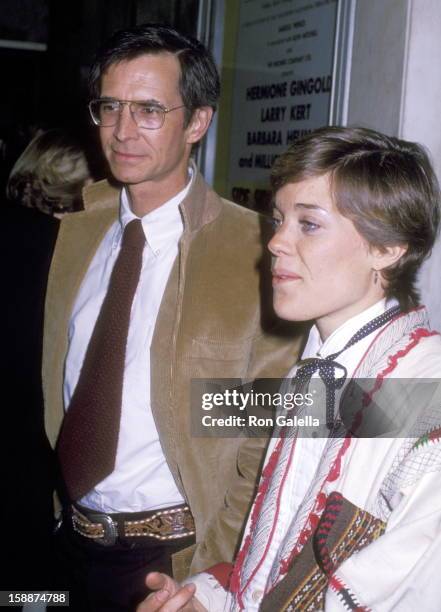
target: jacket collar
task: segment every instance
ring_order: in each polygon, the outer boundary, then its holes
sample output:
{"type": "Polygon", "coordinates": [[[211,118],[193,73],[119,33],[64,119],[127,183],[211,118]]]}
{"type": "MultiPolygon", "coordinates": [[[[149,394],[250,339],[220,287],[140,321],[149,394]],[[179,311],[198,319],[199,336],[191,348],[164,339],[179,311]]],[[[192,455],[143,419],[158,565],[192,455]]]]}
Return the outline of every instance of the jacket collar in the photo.
{"type": "MultiPolygon", "coordinates": [[[[219,196],[208,187],[192,159],[190,163],[193,169],[194,177],[192,185],[187,195],[181,203],[180,208],[183,218],[185,231],[192,233],[214,220],[219,215],[221,208],[221,202],[219,196]]],[[[119,207],[121,187],[110,184],[108,180],[103,180],[87,186],[83,191],[83,198],[85,210],[89,212],[92,211],[119,207]]]]}
{"type": "Polygon", "coordinates": [[[84,187],[82,194],[83,196],[84,208],[86,212],[111,208],[116,208],[119,206],[120,192],[121,191],[120,187],[114,184],[110,184],[108,180],[102,180],[84,187]]]}
{"type": "Polygon", "coordinates": [[[214,220],[219,215],[221,208],[221,202],[219,196],[209,188],[195,164],[193,160],[190,161],[195,174],[192,186],[180,206],[183,218],[185,230],[192,233],[199,230],[200,228],[214,220]]]}

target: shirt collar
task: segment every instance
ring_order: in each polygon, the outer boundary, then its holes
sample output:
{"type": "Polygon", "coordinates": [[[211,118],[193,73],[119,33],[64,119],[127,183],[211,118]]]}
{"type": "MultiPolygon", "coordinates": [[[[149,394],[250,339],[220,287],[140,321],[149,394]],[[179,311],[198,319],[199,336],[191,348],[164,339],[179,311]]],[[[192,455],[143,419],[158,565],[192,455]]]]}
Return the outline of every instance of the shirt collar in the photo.
{"type": "Polygon", "coordinates": [[[384,298],[362,312],[349,319],[339,327],[323,342],[320,337],[319,332],[315,324],[311,329],[308,340],[302,355],[302,359],[314,357],[319,357],[323,358],[339,351],[343,348],[356,332],[360,329],[367,323],[383,313],[390,308],[399,304],[396,299],[387,300],[384,298]]]}
{"type": "MultiPolygon", "coordinates": [[[[189,168],[189,180],[186,186],[177,194],[160,206],[142,217],[141,220],[147,243],[155,255],[158,255],[162,247],[171,240],[178,240],[182,233],[183,229],[183,224],[181,214],[179,208],[180,203],[185,199],[194,181],[195,173],[191,165],[189,168]]],[[[130,221],[140,218],[131,210],[129,197],[126,188],[122,188],[120,202],[119,225],[114,241],[114,247],[119,247],[125,227],[130,221]]]]}

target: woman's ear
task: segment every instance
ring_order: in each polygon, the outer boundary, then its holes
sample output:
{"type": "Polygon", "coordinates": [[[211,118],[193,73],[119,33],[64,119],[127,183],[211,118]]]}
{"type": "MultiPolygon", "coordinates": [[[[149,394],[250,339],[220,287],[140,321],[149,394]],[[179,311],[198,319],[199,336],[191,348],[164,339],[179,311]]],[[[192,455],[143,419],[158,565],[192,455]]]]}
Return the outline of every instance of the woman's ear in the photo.
{"type": "Polygon", "coordinates": [[[380,272],[392,266],[406,253],[407,249],[407,245],[394,245],[381,248],[375,247],[371,247],[371,254],[373,259],[373,263],[372,268],[380,272]]]}

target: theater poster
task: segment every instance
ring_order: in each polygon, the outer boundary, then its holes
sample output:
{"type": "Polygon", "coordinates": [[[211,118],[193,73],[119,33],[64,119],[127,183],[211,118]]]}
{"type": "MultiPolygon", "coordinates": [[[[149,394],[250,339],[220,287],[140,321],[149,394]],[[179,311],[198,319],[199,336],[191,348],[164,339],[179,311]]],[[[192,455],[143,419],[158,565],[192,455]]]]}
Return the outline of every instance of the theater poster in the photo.
{"type": "Polygon", "coordinates": [[[231,83],[231,108],[228,155],[226,196],[238,203],[261,210],[265,209],[268,199],[269,170],[275,158],[291,144],[312,130],[328,124],[337,10],[337,0],[239,0],[237,15],[236,45],[231,83]]]}

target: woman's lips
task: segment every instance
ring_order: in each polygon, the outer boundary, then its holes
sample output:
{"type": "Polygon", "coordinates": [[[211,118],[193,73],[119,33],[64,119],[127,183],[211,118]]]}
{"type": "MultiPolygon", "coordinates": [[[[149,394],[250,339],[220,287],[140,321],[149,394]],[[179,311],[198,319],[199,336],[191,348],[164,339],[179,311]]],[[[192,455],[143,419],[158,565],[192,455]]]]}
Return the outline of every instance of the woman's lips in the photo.
{"type": "Polygon", "coordinates": [[[301,280],[302,277],[295,273],[287,270],[281,269],[273,269],[272,272],[273,279],[272,282],[273,286],[283,283],[292,281],[301,280]]]}

